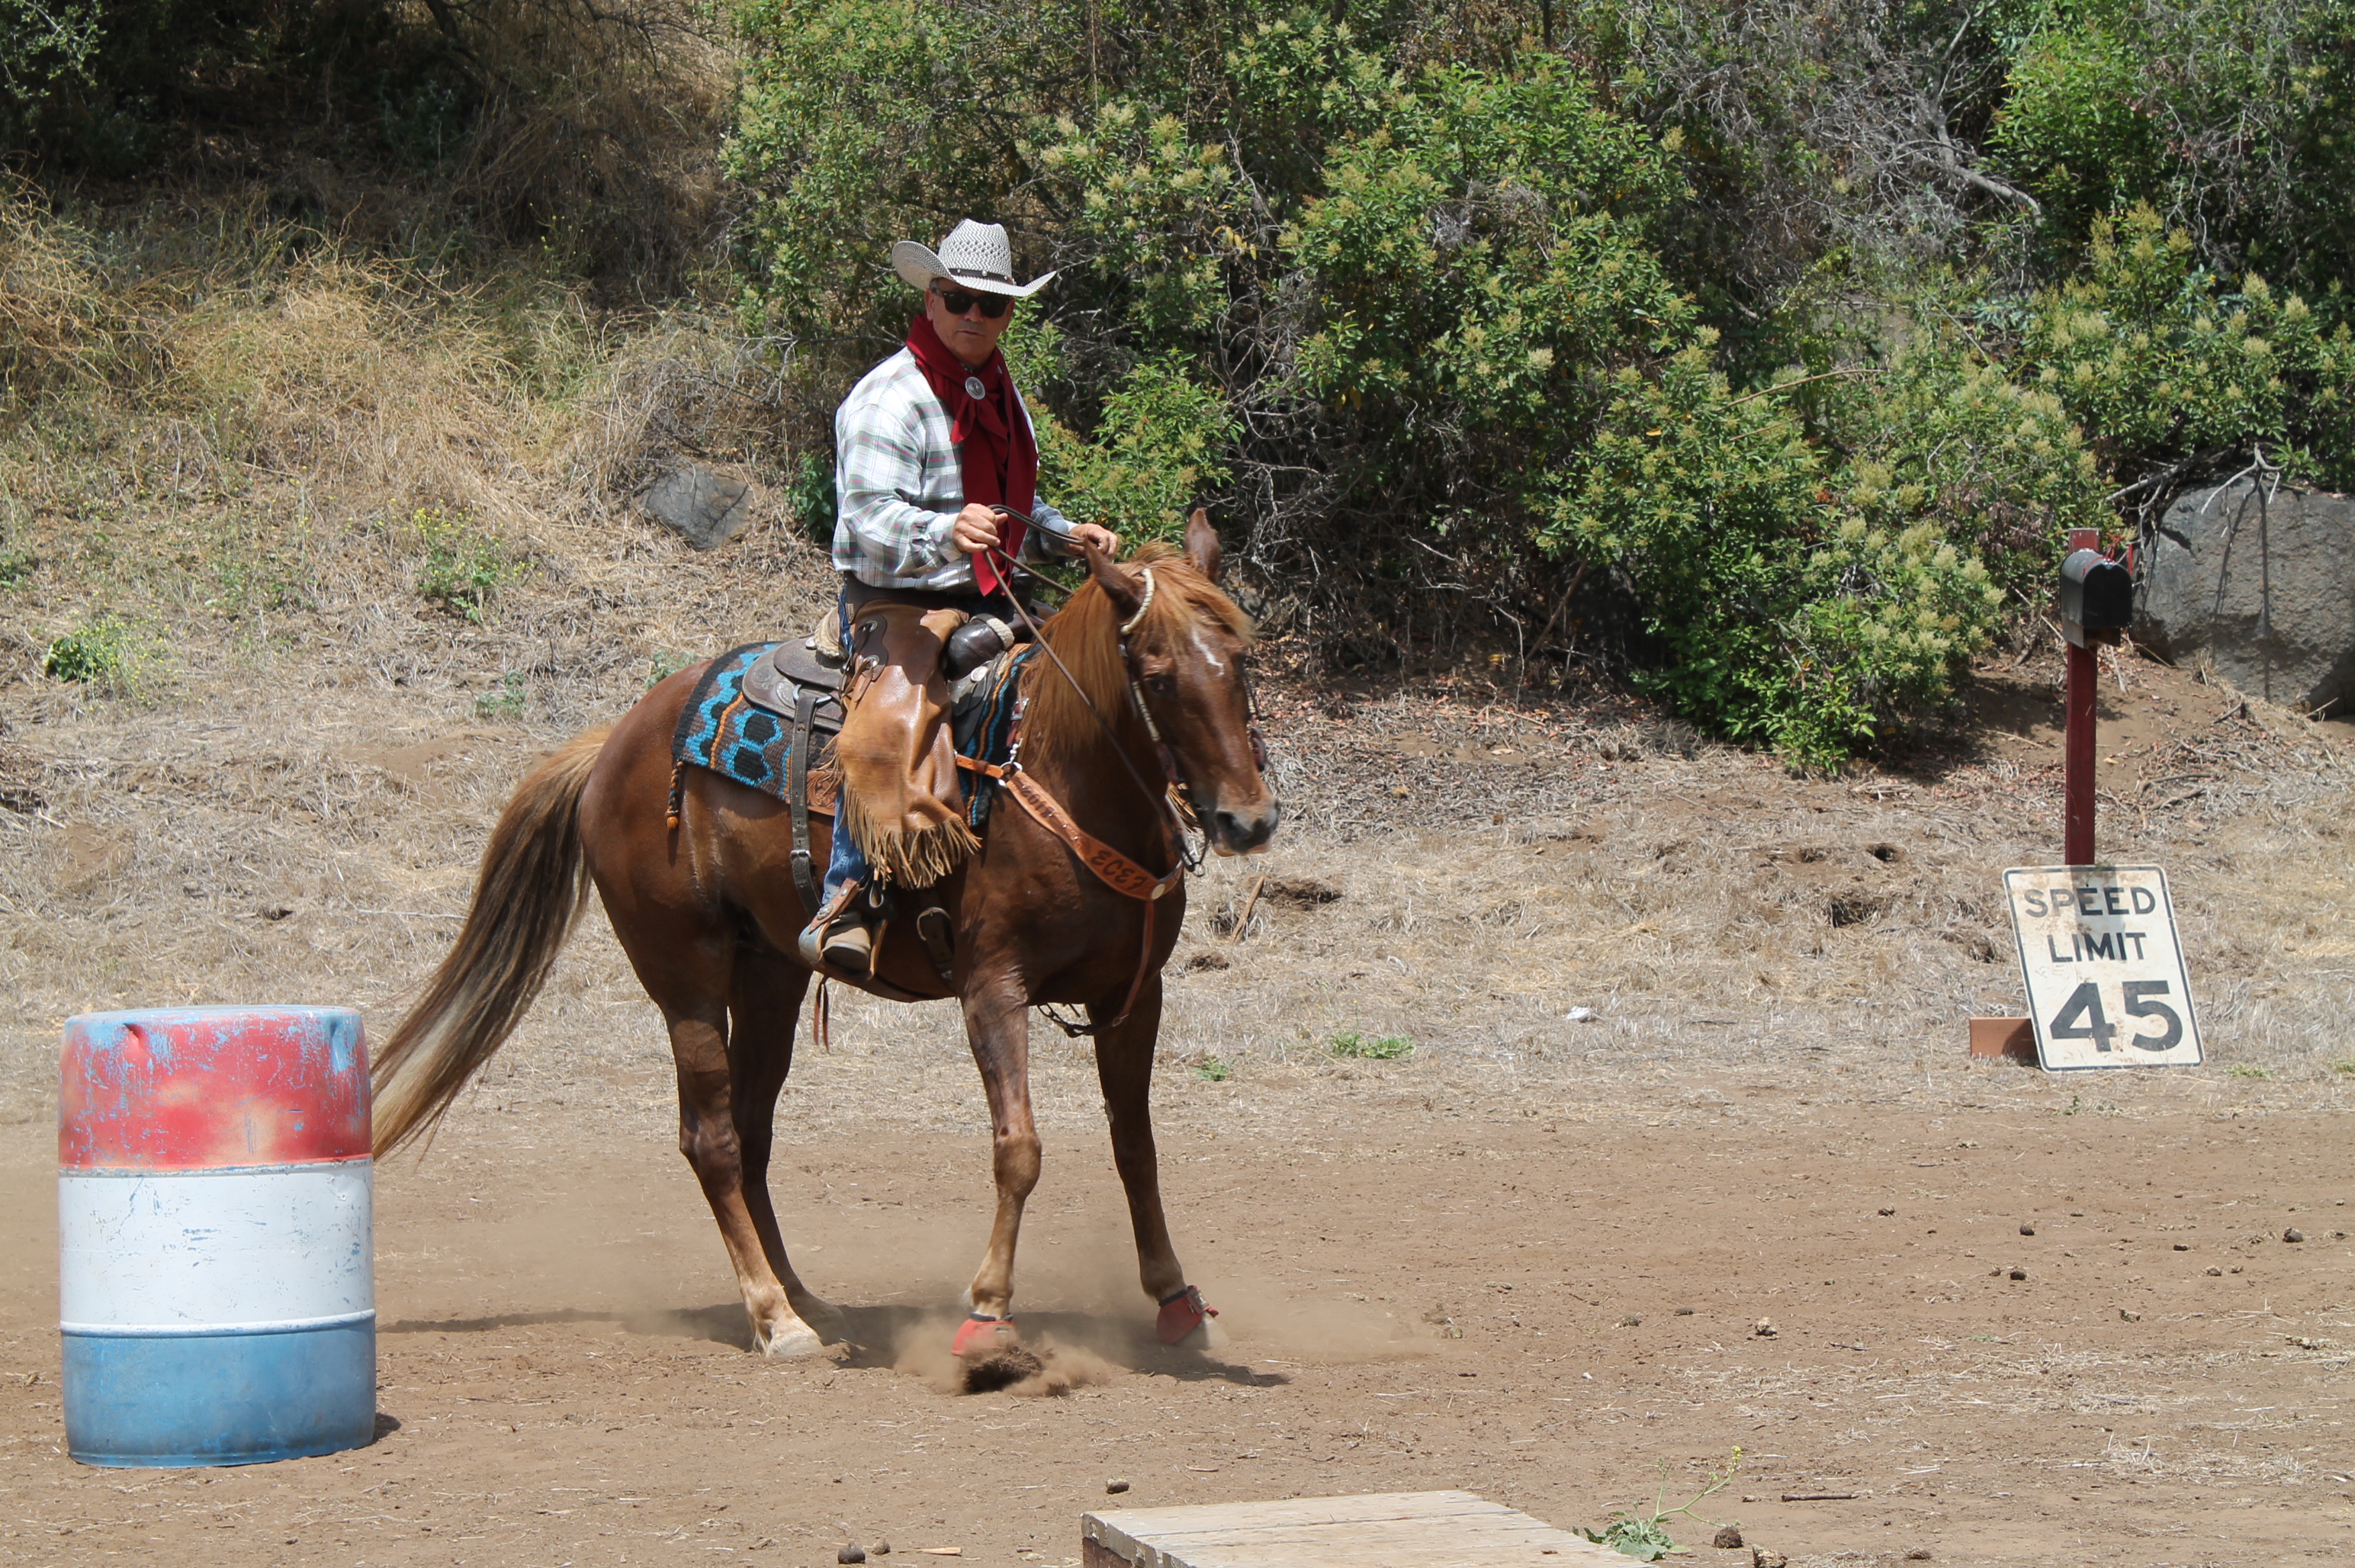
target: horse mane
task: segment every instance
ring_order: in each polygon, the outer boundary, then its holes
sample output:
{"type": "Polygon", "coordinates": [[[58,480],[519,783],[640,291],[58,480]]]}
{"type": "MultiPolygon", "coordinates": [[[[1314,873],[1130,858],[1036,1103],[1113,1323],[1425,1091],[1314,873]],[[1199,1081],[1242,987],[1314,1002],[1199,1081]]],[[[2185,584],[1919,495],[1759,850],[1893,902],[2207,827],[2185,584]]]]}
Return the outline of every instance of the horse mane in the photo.
{"type": "MultiPolygon", "coordinates": [[[[1039,630],[1073,678],[1067,681],[1050,658],[1033,661],[1028,677],[1022,760],[1073,761],[1103,743],[1103,733],[1090,712],[1090,706],[1117,731],[1130,722],[1126,672],[1120,651],[1120,612],[1092,576],[1039,630]]],[[[1203,621],[1216,624],[1248,643],[1253,634],[1250,618],[1177,547],[1158,541],[1144,544],[1120,564],[1128,568],[1152,567],[1156,588],[1136,635],[1159,632],[1174,639],[1203,621]]]]}

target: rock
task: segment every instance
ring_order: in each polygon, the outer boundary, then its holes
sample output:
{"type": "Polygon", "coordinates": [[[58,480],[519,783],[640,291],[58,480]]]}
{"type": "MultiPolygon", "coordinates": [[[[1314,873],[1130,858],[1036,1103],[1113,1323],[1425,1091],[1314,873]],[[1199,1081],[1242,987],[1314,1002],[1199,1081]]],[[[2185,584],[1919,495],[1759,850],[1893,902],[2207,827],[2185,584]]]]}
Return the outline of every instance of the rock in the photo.
{"type": "Polygon", "coordinates": [[[1905,1561],[1930,1561],[1934,1553],[1927,1548],[1917,1547],[1905,1552],[1905,1561]]]}
{"type": "Polygon", "coordinates": [[[2187,1252],[2191,1249],[2188,1243],[2176,1243],[2172,1246],[2172,1250],[2178,1252],[2187,1252]]]}
{"type": "Polygon", "coordinates": [[[2028,1273],[2024,1268],[2015,1266],[2009,1270],[2009,1278],[2014,1281],[2024,1281],[2029,1277],[2028,1273]]]}
{"type": "Polygon", "coordinates": [[[853,1564],[865,1563],[868,1556],[863,1547],[855,1542],[848,1542],[838,1548],[837,1557],[837,1564],[853,1564]]]}
{"type": "Polygon", "coordinates": [[[1761,1547],[1753,1547],[1752,1568],[1786,1568],[1787,1559],[1784,1554],[1761,1547]]]}
{"type": "Polygon", "coordinates": [[[2130,1322],[2137,1322],[2141,1320],[2143,1315],[2138,1311],[2125,1308],[2121,1308],[2118,1313],[2122,1321],[2130,1322]]]}
{"type": "Polygon", "coordinates": [[[2306,1238],[2303,1232],[2296,1228],[2285,1229],[2282,1239],[2286,1243],[2296,1243],[2304,1242],[2306,1238]]]}
{"type": "Polygon", "coordinates": [[[1766,1338],[1775,1338],[1779,1331],[1769,1318],[1762,1317],[1754,1324],[1753,1331],[1756,1337],[1766,1338]]]}
{"type": "Polygon", "coordinates": [[[1745,1544],[1739,1526],[1728,1525],[1718,1530],[1712,1538],[1711,1543],[1714,1548],[1721,1550],[1739,1549],[1745,1544]]]}
{"type": "Polygon", "coordinates": [[[877,1556],[887,1556],[890,1554],[893,1547],[887,1538],[877,1541],[869,1550],[871,1554],[877,1556]]]}
{"type": "Polygon", "coordinates": [[[2204,1271],[2207,1275],[2212,1277],[2222,1277],[2223,1270],[2220,1267],[2215,1265],[2210,1265],[2204,1271]]]}
{"type": "Polygon", "coordinates": [[[1572,1008],[1564,1015],[1566,1021],[1578,1022],[1592,1022],[1599,1016],[1595,1008],[1582,1006],[1572,1008]]]}
{"type": "Polygon", "coordinates": [[[749,484],[699,464],[687,464],[673,469],[655,481],[644,500],[649,514],[682,535],[693,549],[709,551],[729,543],[743,532],[752,521],[749,484]]]}
{"type": "Polygon", "coordinates": [[[2309,709],[2355,697],[2355,496],[2282,488],[2267,498],[2254,480],[2179,496],[2159,524],[2138,596],[2136,638],[2181,667],[2207,658],[2221,677],[2244,692],[2295,709],[2309,709]]]}
{"type": "Polygon", "coordinates": [[[1106,1493],[1115,1495],[1127,1492],[1130,1488],[1131,1483],[1125,1478],[1115,1477],[1107,1480],[1105,1487],[1106,1493]]]}
{"type": "Polygon", "coordinates": [[[2035,1227],[2031,1224],[2023,1223],[2019,1228],[2019,1233],[2023,1236],[2032,1236],[2036,1234],[2035,1227]]]}
{"type": "Polygon", "coordinates": [[[1896,1212],[1895,1207],[1881,1207],[1877,1211],[1881,1217],[1893,1217],[1896,1212]]]}

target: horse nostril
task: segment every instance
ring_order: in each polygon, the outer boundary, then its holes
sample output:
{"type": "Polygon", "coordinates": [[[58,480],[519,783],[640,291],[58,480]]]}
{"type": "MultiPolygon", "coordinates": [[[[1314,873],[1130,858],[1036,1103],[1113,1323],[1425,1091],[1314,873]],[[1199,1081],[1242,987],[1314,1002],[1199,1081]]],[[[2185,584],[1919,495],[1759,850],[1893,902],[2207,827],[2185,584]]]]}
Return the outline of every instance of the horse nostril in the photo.
{"type": "Polygon", "coordinates": [[[1254,848],[1267,840],[1275,829],[1275,817],[1273,812],[1254,819],[1246,819],[1230,811],[1220,810],[1214,813],[1214,821],[1221,841],[1233,848],[1254,848]]]}

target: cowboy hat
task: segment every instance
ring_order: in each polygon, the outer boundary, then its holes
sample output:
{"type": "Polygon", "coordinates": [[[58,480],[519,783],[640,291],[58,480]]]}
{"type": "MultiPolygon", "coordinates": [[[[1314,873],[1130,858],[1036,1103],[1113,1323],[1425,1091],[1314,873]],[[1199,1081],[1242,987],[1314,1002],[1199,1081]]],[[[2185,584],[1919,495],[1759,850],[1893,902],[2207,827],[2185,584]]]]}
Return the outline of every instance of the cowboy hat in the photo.
{"type": "Polygon", "coordinates": [[[938,252],[913,240],[901,240],[892,246],[891,261],[899,274],[914,288],[928,291],[934,279],[946,279],[973,291],[1019,298],[1032,296],[1057,274],[1052,271],[1024,285],[1013,282],[1013,259],[1007,232],[1002,226],[963,220],[942,242],[938,252]]]}

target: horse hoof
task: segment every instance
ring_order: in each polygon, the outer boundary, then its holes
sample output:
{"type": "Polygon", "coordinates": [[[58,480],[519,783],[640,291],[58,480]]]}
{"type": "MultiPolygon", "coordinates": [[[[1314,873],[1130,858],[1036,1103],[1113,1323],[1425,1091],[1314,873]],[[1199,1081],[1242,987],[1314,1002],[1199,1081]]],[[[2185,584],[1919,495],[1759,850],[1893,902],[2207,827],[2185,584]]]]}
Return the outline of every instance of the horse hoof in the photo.
{"type": "Polygon", "coordinates": [[[805,1324],[816,1332],[823,1341],[829,1344],[842,1342],[847,1339],[848,1321],[845,1313],[838,1307],[824,1299],[810,1296],[792,1304],[805,1324]]]}
{"type": "Polygon", "coordinates": [[[1020,1342],[1018,1330],[1011,1318],[996,1318],[973,1314],[959,1326],[952,1344],[953,1354],[961,1359],[989,1355],[1017,1348],[1020,1342]]]}
{"type": "Polygon", "coordinates": [[[763,1355],[772,1359],[783,1359],[815,1354],[821,1350],[823,1343],[819,1335],[805,1323],[794,1322],[792,1326],[766,1334],[758,1347],[763,1355]]]}
{"type": "Polygon", "coordinates": [[[1228,1338],[1211,1322],[1219,1314],[1203,1301],[1199,1289],[1188,1285],[1162,1300],[1156,1321],[1156,1335],[1165,1345],[1205,1349],[1226,1345],[1228,1338]]]}

